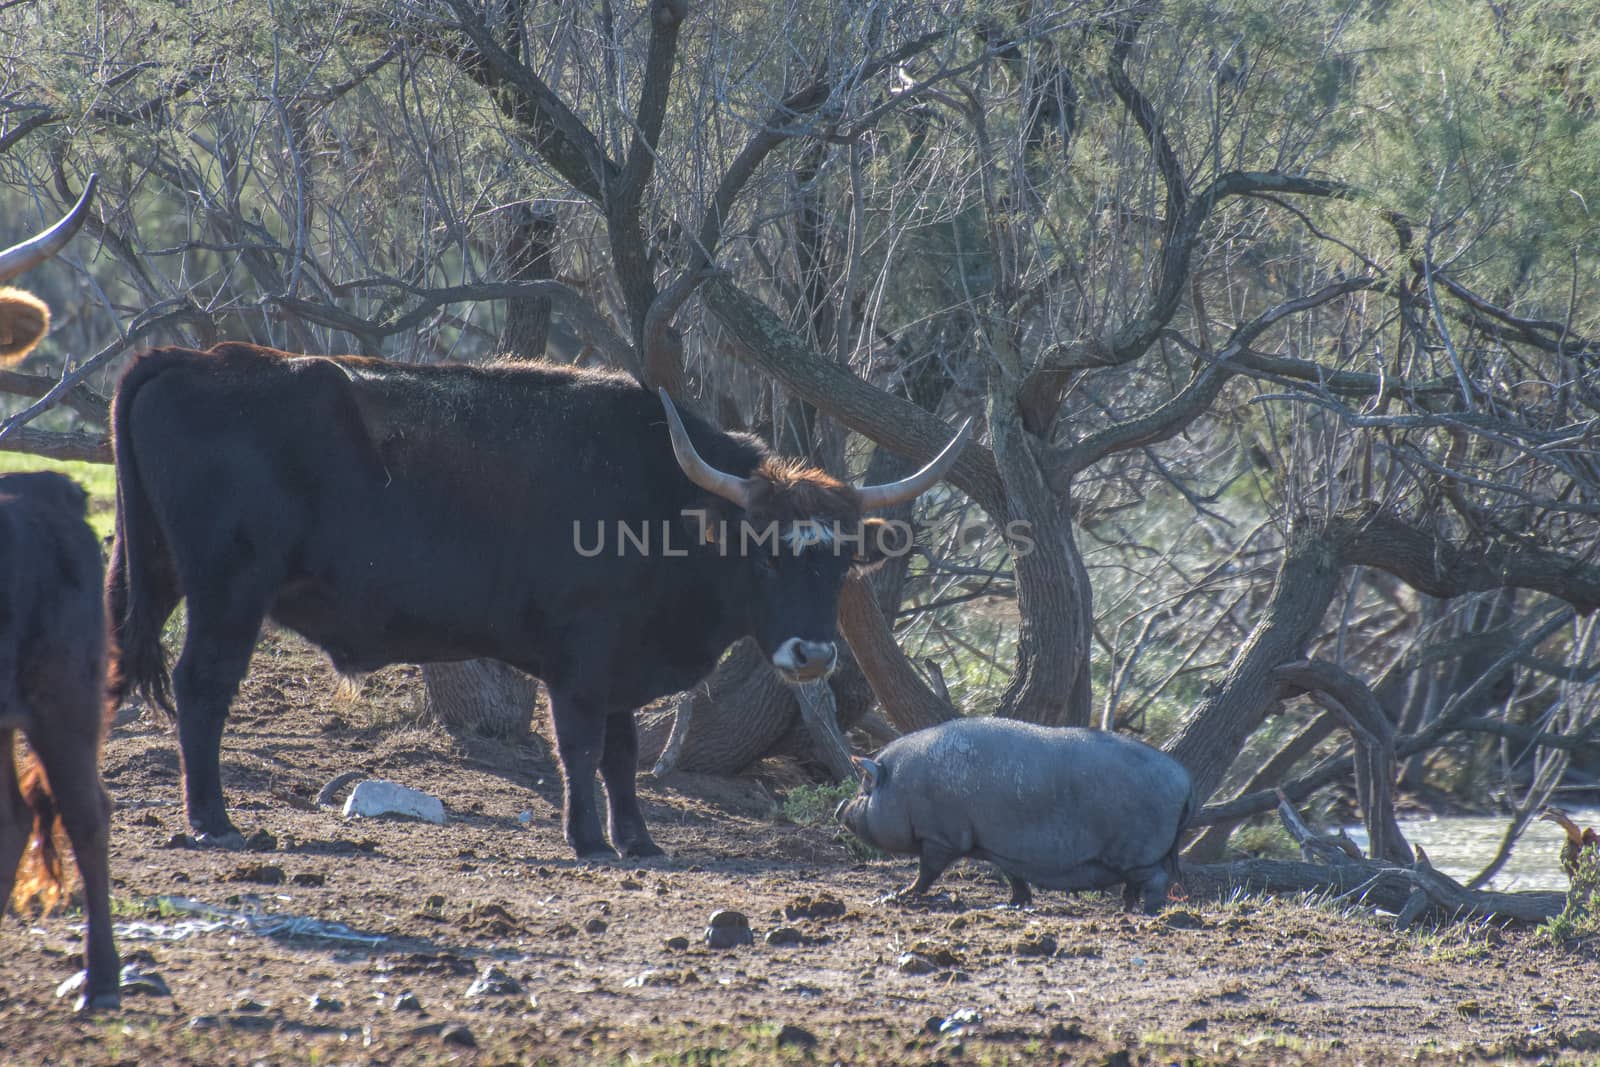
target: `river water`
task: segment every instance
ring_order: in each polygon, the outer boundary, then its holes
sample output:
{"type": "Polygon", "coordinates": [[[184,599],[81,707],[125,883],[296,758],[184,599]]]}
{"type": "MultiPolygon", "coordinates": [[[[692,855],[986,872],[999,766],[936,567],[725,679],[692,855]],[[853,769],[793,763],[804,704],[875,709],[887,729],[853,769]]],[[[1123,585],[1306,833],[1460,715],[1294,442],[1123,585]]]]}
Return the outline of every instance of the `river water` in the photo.
{"type": "MultiPolygon", "coordinates": [[[[1399,820],[1400,829],[1410,844],[1421,845],[1435,868],[1463,882],[1476,875],[1494,857],[1510,819],[1494,816],[1449,816],[1437,818],[1399,820]]],[[[1527,826],[1506,863],[1488,886],[1500,890],[1567,889],[1569,881],[1560,863],[1560,851],[1566,837],[1555,824],[1535,820],[1527,826]]],[[[1600,826],[1600,807],[1577,807],[1565,809],[1580,826],[1600,826]]],[[[1368,838],[1363,827],[1347,827],[1350,836],[1366,851],[1368,838]]]]}

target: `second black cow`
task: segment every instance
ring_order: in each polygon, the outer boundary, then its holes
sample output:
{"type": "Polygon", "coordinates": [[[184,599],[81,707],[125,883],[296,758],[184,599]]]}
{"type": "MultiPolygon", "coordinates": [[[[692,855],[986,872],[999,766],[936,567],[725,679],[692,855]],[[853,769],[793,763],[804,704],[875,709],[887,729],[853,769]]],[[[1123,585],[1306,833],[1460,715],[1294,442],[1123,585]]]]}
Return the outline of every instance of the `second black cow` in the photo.
{"type": "Polygon", "coordinates": [[[911,498],[934,484],[957,457],[965,431],[924,469],[893,485],[856,488],[773,455],[755,438],[719,432],[623,377],[542,364],[413,367],[358,357],[304,357],[242,344],[224,344],[206,352],[172,348],[145,352],[127,370],[112,405],[119,505],[108,593],[125,682],[171,708],[159,633],[181,598],[187,598],[188,632],[170,684],[179,728],[189,824],[200,842],[236,843],[220,784],[219,753],[225,718],[266,617],[319,644],[343,673],[398,663],[497,658],[545,681],[565,785],[565,838],[580,856],[658,854],[637,802],[635,708],[659,696],[695,685],[735,639],[753,635],[778,670],[795,681],[822,678],[834,666],[836,599],[849,567],[871,565],[880,540],[863,513],[911,498]],[[607,790],[610,846],[602,829],[593,779],[597,770],[607,790]]]}

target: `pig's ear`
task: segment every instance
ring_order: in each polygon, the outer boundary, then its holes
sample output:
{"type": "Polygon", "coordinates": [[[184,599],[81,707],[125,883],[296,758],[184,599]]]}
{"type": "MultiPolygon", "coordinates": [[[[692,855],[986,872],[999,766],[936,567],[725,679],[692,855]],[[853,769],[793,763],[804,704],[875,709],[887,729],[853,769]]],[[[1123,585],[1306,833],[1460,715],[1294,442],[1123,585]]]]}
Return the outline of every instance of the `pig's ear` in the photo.
{"type": "Polygon", "coordinates": [[[879,763],[870,759],[858,757],[851,757],[852,761],[861,777],[861,786],[864,792],[871,793],[881,779],[881,768],[879,763]]]}

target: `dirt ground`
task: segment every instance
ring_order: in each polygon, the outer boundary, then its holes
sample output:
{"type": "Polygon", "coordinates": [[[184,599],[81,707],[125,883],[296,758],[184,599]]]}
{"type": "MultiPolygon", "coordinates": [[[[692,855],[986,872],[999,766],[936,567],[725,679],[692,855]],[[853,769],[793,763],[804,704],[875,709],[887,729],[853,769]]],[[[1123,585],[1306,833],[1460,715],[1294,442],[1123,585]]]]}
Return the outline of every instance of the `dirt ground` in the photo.
{"type": "Polygon", "coordinates": [[[0,1063],[439,1063],[1344,1063],[1549,1061],[1600,1062],[1600,947],[1553,948],[1535,930],[1481,926],[1406,933],[1345,904],[1255,898],[1178,904],[1157,918],[1124,915],[1114,896],[1039,893],[1033,909],[1008,909],[1006,887],[984,866],[959,865],[925,906],[874,903],[912,874],[909,861],[860,862],[827,826],[800,827],[775,818],[772,787],[758,779],[640,782],[664,862],[578,865],[560,838],[558,777],[540,749],[458,738],[414,722],[418,672],[398,667],[369,678],[358,697],[343,697],[323,658],[291,638],[266,639],[229,724],[223,768],[233,814],[257,850],[230,854],[172,846],[183,828],[175,737],[157,711],[118,725],[106,751],[105,775],[117,805],[112,869],[123,957],[166,981],[172,994],[128,993],[121,1013],[80,1021],[55,989],[76,970],[82,920],[74,913],[0,924],[0,1063]],[[388,820],[348,821],[313,802],[323,784],[351,769],[434,793],[450,813],[446,826],[388,820]],[[754,943],[723,950],[705,944],[710,915],[726,908],[747,915],[754,943]],[[341,926],[274,923],[294,916],[341,926]]]}

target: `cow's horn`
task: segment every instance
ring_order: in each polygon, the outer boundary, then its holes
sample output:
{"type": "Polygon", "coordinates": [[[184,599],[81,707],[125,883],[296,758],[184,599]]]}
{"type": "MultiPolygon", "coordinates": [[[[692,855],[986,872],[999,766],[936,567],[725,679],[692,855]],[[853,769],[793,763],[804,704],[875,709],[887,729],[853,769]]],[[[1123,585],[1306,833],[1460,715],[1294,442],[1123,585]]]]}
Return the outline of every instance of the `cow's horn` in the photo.
{"type": "Polygon", "coordinates": [[[937,483],[954,463],[968,438],[973,420],[968,417],[954,437],[936,457],[920,470],[905,478],[891,483],[860,487],[857,491],[863,512],[879,510],[914,499],[937,483]]]}
{"type": "Polygon", "coordinates": [[[91,200],[97,183],[97,174],[91,174],[77,203],[61,220],[45,231],[0,253],[0,282],[8,281],[56,254],[77,231],[87,217],[91,200]]]}
{"type": "Polygon", "coordinates": [[[678,464],[685,474],[695,485],[747,509],[752,496],[752,483],[750,479],[739,477],[720,470],[708,463],[698,452],[690,439],[679,414],[665,389],[658,389],[668,423],[672,445],[678,464]]]}

